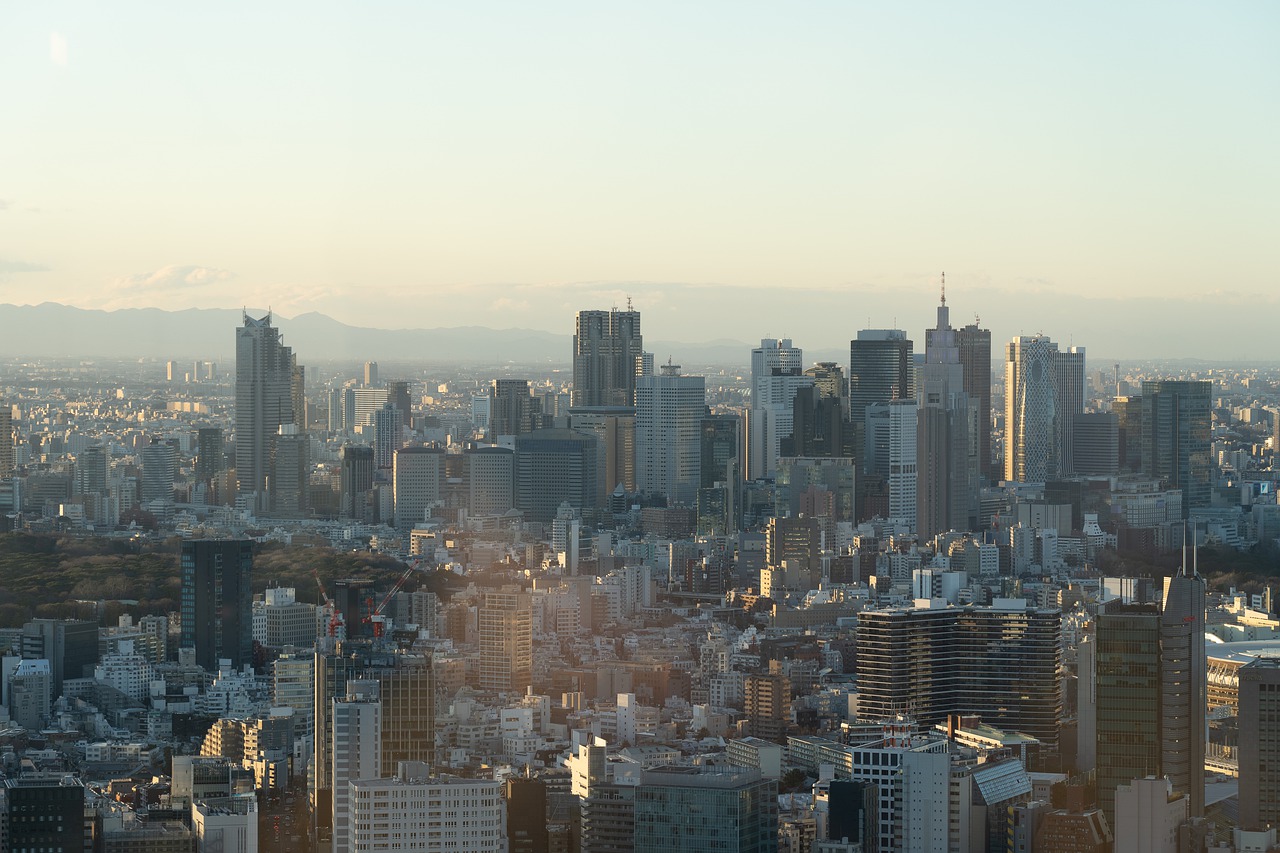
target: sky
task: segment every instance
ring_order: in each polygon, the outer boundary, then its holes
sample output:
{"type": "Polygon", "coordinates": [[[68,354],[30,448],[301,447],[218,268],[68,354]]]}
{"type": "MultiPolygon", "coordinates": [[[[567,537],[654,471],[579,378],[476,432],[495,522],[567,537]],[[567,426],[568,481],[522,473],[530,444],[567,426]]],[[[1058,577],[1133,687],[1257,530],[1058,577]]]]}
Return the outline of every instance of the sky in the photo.
{"type": "Polygon", "coordinates": [[[929,327],[943,270],[954,320],[980,319],[998,339],[1037,331],[1108,354],[1279,357],[1269,325],[1280,310],[1275,246],[1280,229],[1280,7],[1272,2],[1158,3],[586,2],[423,3],[10,3],[0,6],[0,303],[56,301],[91,308],[268,306],[284,316],[315,310],[357,325],[392,328],[477,325],[571,331],[573,311],[634,302],[649,336],[667,340],[793,338],[799,346],[833,347],[865,327],[929,327]]]}

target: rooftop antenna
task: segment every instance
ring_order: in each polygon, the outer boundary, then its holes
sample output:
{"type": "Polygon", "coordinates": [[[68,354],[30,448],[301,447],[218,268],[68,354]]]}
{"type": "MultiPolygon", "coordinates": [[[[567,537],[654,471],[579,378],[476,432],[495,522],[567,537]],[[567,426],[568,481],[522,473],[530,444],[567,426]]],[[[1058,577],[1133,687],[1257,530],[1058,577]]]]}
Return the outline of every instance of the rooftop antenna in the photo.
{"type": "Polygon", "coordinates": [[[944,305],[946,304],[945,293],[945,270],[941,274],[941,304],[944,305]]]}
{"type": "Polygon", "coordinates": [[[632,299],[628,294],[627,299],[627,311],[630,312],[632,311],[632,299]]]}

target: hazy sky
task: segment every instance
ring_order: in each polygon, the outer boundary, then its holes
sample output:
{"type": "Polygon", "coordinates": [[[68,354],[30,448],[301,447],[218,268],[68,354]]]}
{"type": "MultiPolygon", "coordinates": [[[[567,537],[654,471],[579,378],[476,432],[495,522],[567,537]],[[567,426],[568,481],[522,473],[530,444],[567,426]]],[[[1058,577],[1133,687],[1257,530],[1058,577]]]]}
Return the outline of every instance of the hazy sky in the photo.
{"type": "MultiPolygon", "coordinates": [[[[573,310],[635,299],[649,336],[667,339],[789,337],[813,347],[833,345],[867,325],[929,326],[940,271],[945,270],[957,320],[980,314],[998,338],[1037,330],[1119,356],[1126,343],[1091,339],[1091,315],[1170,316],[1192,328],[1207,316],[1253,324],[1280,314],[1280,49],[1280,6],[1273,2],[1204,3],[562,2],[449,3],[8,3],[0,8],[0,302],[60,301],[88,307],[272,307],[284,315],[314,310],[367,326],[521,326],[568,332],[573,310]]],[[[1235,356],[1242,336],[1215,332],[1206,351],[1235,356]]]]}

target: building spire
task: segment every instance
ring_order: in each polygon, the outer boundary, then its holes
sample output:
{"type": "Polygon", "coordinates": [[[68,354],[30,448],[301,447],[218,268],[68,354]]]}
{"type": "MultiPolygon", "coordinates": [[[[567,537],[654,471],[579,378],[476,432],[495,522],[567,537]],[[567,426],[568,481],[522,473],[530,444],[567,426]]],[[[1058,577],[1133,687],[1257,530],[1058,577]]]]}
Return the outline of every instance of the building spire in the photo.
{"type": "Polygon", "coordinates": [[[945,292],[945,271],[941,273],[941,303],[944,307],[946,303],[945,292]]]}

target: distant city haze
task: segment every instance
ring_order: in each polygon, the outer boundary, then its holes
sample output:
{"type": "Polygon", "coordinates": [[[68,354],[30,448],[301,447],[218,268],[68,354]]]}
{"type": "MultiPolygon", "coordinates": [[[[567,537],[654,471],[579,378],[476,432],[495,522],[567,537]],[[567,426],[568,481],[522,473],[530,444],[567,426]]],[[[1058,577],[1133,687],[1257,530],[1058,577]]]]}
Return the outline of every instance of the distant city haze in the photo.
{"type": "Polygon", "coordinates": [[[979,316],[997,343],[1038,332],[1102,358],[1189,357],[1218,360],[1275,358],[1271,327],[1280,305],[1273,241],[1279,231],[1280,63],[1273,45],[1280,8],[1264,3],[1177,6],[811,3],[799,8],[722,2],[628,6],[552,2],[488,4],[423,3],[393,9],[297,3],[164,7],[144,3],[21,5],[6,10],[0,40],[6,131],[0,141],[0,304],[55,302],[87,308],[272,308],[282,319],[313,311],[368,328],[517,327],[570,336],[573,311],[632,304],[644,313],[646,341],[700,342],[789,336],[808,352],[840,350],[862,328],[900,328],[919,341],[930,322],[942,270],[957,325],[979,316]]]}

